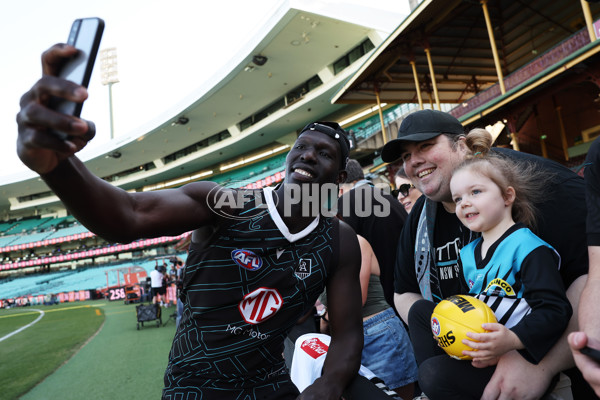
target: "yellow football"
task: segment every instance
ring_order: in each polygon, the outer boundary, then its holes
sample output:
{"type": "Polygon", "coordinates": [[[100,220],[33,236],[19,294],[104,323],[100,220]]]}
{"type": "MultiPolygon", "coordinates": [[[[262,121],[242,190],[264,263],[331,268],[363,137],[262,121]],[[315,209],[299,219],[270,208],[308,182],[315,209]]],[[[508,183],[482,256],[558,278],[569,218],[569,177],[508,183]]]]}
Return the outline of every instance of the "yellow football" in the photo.
{"type": "Polygon", "coordinates": [[[443,300],[435,307],[431,317],[431,325],[432,331],[438,343],[448,355],[454,358],[462,360],[469,360],[473,358],[462,354],[462,350],[474,350],[461,342],[464,339],[470,339],[466,335],[467,332],[481,333],[486,332],[481,325],[485,323],[497,322],[495,315],[489,306],[482,301],[474,297],[466,295],[455,295],[443,300]]]}

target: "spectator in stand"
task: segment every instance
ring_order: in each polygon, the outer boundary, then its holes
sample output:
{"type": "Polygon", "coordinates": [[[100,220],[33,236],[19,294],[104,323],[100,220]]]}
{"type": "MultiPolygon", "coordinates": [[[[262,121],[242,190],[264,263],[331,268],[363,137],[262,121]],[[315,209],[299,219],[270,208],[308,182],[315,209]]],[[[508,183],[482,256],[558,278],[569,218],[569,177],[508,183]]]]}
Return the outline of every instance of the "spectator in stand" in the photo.
{"type": "Polygon", "coordinates": [[[164,276],[161,272],[162,267],[156,263],[155,268],[151,273],[151,285],[152,303],[155,304],[159,303],[163,307],[163,297],[166,293],[166,288],[163,284],[165,280],[164,276]]]}
{"type": "Polygon", "coordinates": [[[410,213],[414,204],[422,194],[414,185],[408,178],[405,173],[403,168],[400,168],[395,175],[394,179],[396,188],[392,193],[397,196],[398,200],[404,207],[407,213],[410,213]]]}
{"type": "MultiPolygon", "coordinates": [[[[462,292],[458,267],[458,251],[480,235],[464,227],[457,217],[450,190],[450,179],[455,168],[464,161],[469,152],[465,144],[464,128],[454,116],[437,110],[421,110],[408,115],[402,122],[396,139],[388,142],[381,151],[384,162],[401,161],[407,175],[423,194],[413,207],[400,238],[396,263],[395,288],[396,307],[401,317],[407,322],[410,308],[418,300],[424,298],[436,303],[447,297],[462,292]]],[[[535,234],[557,250],[561,257],[561,274],[575,317],[580,295],[587,276],[588,260],[585,245],[585,188],[583,179],[562,165],[540,157],[503,148],[493,148],[490,152],[516,161],[531,162],[549,175],[548,193],[553,193],[536,204],[540,216],[535,234]]],[[[526,399],[537,398],[543,395],[561,370],[565,370],[571,379],[574,394],[581,389],[580,398],[590,398],[590,389],[573,368],[573,359],[564,335],[538,365],[531,364],[514,350],[501,356],[493,375],[484,392],[483,400],[512,397],[526,399]]],[[[567,332],[572,331],[577,325],[577,319],[572,317],[567,332]]]]}
{"type": "Polygon", "coordinates": [[[371,246],[379,262],[380,268],[380,279],[384,292],[385,298],[389,305],[394,308],[393,298],[394,292],[394,268],[398,239],[407,215],[406,211],[391,194],[373,185],[370,181],[366,180],[361,166],[357,160],[350,159],[346,167],[348,176],[345,183],[340,186],[340,196],[338,200],[338,214],[343,221],[351,226],[357,234],[366,239],[371,246]]]}
{"type": "Polygon", "coordinates": [[[483,323],[484,333],[469,333],[462,342],[474,350],[461,353],[474,358],[471,362],[450,358],[440,347],[445,342],[431,338],[434,303],[424,299],[417,301],[411,309],[409,316],[412,342],[419,365],[419,385],[430,400],[456,400],[479,399],[492,376],[499,358],[510,351],[517,350],[522,357],[537,365],[563,334],[572,313],[559,272],[560,256],[554,249],[527,228],[535,225],[536,217],[533,203],[548,194],[543,192],[548,174],[525,163],[516,163],[497,156],[488,155],[493,138],[485,129],[474,129],[466,136],[466,144],[472,155],[453,172],[450,185],[457,216],[465,227],[474,232],[480,232],[481,236],[461,249],[458,267],[464,291],[486,303],[495,313],[498,323],[483,323]]]}

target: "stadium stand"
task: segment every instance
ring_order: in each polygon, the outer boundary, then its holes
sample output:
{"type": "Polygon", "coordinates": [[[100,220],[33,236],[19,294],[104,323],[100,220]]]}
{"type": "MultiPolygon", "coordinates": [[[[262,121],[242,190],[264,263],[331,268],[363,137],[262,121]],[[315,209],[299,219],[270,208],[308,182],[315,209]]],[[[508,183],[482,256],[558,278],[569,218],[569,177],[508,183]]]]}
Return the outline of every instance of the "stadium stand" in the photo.
{"type": "Polygon", "coordinates": [[[2,222],[4,223],[0,223],[0,235],[5,235],[7,231],[11,229],[15,224],[14,222],[2,222]]]}
{"type": "Polygon", "coordinates": [[[19,238],[19,236],[15,235],[11,235],[13,236],[0,237],[0,247],[4,247],[9,245],[13,242],[19,238]]]}
{"type": "Polygon", "coordinates": [[[34,242],[46,239],[54,232],[48,231],[46,232],[42,232],[23,235],[17,235],[16,239],[10,242],[10,245],[16,245],[34,242]]]}
{"type": "Polygon", "coordinates": [[[71,235],[75,235],[75,234],[88,232],[88,229],[81,225],[74,225],[76,226],[72,226],[57,230],[57,231],[52,232],[51,231],[49,236],[47,237],[48,239],[55,238],[65,237],[71,235]]]}
{"type": "Polygon", "coordinates": [[[43,224],[52,219],[52,217],[45,217],[47,218],[31,219],[24,219],[19,221],[13,226],[5,232],[14,234],[17,233],[24,233],[29,232],[33,230],[37,230],[39,226],[43,224]]]}
{"type": "MultiPolygon", "coordinates": [[[[24,296],[32,296],[61,293],[83,290],[94,290],[111,286],[115,286],[124,282],[118,280],[118,274],[106,273],[121,267],[140,266],[145,270],[148,276],[155,267],[156,262],[154,257],[130,260],[114,263],[108,263],[97,266],[80,268],[73,270],[60,271],[21,277],[0,281],[0,298],[16,298],[24,296]]],[[[185,261],[187,257],[187,253],[177,253],[170,255],[179,257],[185,261]]]]}

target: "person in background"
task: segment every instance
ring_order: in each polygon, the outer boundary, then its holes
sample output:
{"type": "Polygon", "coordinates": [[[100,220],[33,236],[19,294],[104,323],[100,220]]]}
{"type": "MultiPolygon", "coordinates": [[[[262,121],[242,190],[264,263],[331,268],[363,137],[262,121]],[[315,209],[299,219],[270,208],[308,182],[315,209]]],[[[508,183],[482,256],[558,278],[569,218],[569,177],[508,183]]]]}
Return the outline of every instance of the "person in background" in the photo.
{"type": "Polygon", "coordinates": [[[397,196],[398,200],[404,207],[407,213],[411,211],[413,206],[417,200],[422,194],[407,177],[402,167],[396,173],[394,177],[395,184],[396,188],[392,193],[397,196]]]}
{"type": "Polygon", "coordinates": [[[457,216],[466,228],[474,232],[480,232],[482,236],[460,249],[459,270],[466,293],[486,303],[493,310],[498,322],[481,324],[486,333],[469,333],[461,342],[475,350],[463,350],[463,355],[472,357],[472,362],[453,359],[446,354],[431,337],[431,321],[435,303],[423,299],[416,302],[409,312],[409,322],[413,344],[419,363],[419,385],[430,400],[479,400],[496,367],[499,357],[515,349],[522,357],[533,364],[538,364],[562,335],[573,312],[559,274],[560,257],[554,249],[534,234],[528,227],[534,226],[536,217],[533,202],[544,195],[543,190],[547,176],[530,165],[517,163],[488,154],[492,143],[492,137],[485,129],[474,129],[466,136],[466,145],[472,154],[453,173],[450,186],[457,216]]]}
{"type": "Polygon", "coordinates": [[[585,379],[593,388],[597,396],[600,396],[600,360],[591,358],[580,351],[585,347],[600,350],[600,317],[598,311],[598,304],[600,304],[600,138],[596,138],[592,144],[586,156],[584,174],[586,189],[587,217],[586,221],[587,241],[589,260],[589,276],[581,296],[579,312],[580,327],[578,332],[574,332],[569,335],[569,343],[577,366],[581,371],[585,379]]]}
{"type": "Polygon", "coordinates": [[[152,290],[151,277],[146,277],[146,278],[143,283],[142,290],[141,302],[147,302],[145,301],[151,302],[152,300],[152,290]]]}
{"type": "MultiPolygon", "coordinates": [[[[380,271],[379,264],[371,246],[366,239],[359,235],[358,238],[361,250],[361,264],[360,279],[363,309],[363,328],[365,340],[360,364],[369,369],[379,378],[384,381],[385,385],[404,399],[412,399],[414,394],[418,371],[412,346],[407,332],[402,322],[385,300],[379,279],[380,271]]],[[[327,313],[325,312],[321,326],[321,332],[328,334],[327,313]]]]}
{"type": "Polygon", "coordinates": [[[370,181],[366,180],[361,166],[357,160],[350,159],[346,167],[348,177],[345,183],[340,186],[340,196],[338,200],[338,214],[344,222],[351,226],[357,234],[366,239],[372,247],[380,266],[380,281],[384,291],[385,298],[390,306],[394,307],[393,297],[394,293],[394,265],[396,257],[396,250],[398,239],[407,215],[404,209],[389,192],[373,185],[370,181]]]}
{"type": "Polygon", "coordinates": [[[159,304],[163,307],[163,297],[166,293],[166,286],[163,285],[165,280],[165,276],[161,271],[163,266],[159,266],[157,260],[155,267],[155,269],[151,271],[150,275],[151,281],[151,286],[152,304],[159,304]]]}
{"type": "Polygon", "coordinates": [[[183,286],[183,281],[184,263],[178,256],[176,259],[176,308],[177,315],[176,318],[176,325],[178,326],[183,314],[183,303],[180,297],[182,292],[183,286]]]}
{"type": "Polygon", "coordinates": [[[361,363],[375,373],[392,390],[405,399],[411,399],[414,394],[418,371],[413,351],[408,334],[404,325],[395,312],[394,308],[389,306],[385,300],[379,278],[380,272],[380,266],[371,246],[365,238],[358,236],[361,252],[361,270],[360,275],[363,310],[363,327],[365,340],[361,363]]]}
{"type": "MultiPolygon", "coordinates": [[[[402,122],[396,139],[390,141],[383,147],[382,158],[386,163],[400,160],[409,179],[424,194],[413,206],[399,240],[395,273],[395,303],[400,316],[407,322],[410,308],[418,300],[423,298],[436,303],[447,297],[462,293],[461,278],[457,271],[459,250],[479,236],[462,225],[455,212],[456,206],[452,199],[449,183],[454,169],[463,162],[470,152],[465,144],[464,126],[450,114],[435,110],[420,110],[408,115],[402,122]]],[[[491,153],[516,161],[530,162],[549,176],[547,191],[551,194],[535,204],[539,212],[539,219],[534,233],[557,250],[561,257],[561,275],[574,311],[566,332],[572,332],[577,326],[577,313],[579,298],[587,276],[588,262],[585,240],[585,186],[582,178],[567,168],[555,162],[533,155],[502,148],[492,148],[491,153]]],[[[579,398],[590,398],[591,389],[575,368],[565,334],[537,365],[531,364],[516,351],[508,352],[500,358],[495,371],[482,396],[483,400],[503,398],[535,399],[543,395],[559,372],[564,371],[571,378],[573,394],[579,398]]]]}

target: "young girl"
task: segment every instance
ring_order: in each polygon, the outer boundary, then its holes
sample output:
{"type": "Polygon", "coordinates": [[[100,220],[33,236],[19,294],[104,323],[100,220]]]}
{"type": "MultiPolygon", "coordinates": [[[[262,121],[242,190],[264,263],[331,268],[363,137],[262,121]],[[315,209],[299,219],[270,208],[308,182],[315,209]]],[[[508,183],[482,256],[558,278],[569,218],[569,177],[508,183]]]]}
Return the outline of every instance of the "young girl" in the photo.
{"type": "Polygon", "coordinates": [[[469,133],[465,142],[473,155],[454,171],[450,184],[453,199],[456,205],[456,215],[468,230],[481,233],[481,237],[462,248],[458,267],[464,278],[465,292],[477,297],[487,303],[495,313],[499,323],[482,324],[487,333],[468,333],[463,343],[474,349],[462,353],[474,357],[472,362],[454,360],[437,349],[428,354],[416,356],[420,361],[419,382],[428,399],[479,399],[491,377],[500,356],[514,350],[530,362],[537,364],[561,336],[572,314],[559,273],[560,258],[554,249],[534,234],[527,226],[534,226],[533,197],[540,195],[545,178],[527,165],[519,165],[498,156],[488,155],[492,140],[488,132],[479,128],[469,133]]]}

